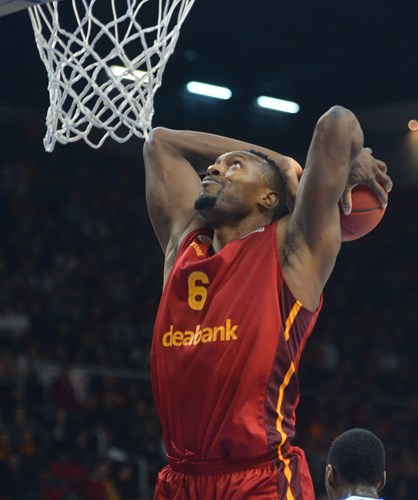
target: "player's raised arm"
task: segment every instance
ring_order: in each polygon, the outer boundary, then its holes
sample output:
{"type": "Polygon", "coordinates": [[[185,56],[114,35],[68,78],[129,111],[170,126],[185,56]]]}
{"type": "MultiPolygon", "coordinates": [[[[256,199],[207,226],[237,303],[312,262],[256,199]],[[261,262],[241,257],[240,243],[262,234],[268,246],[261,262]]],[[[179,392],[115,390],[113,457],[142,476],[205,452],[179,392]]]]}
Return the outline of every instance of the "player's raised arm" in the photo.
{"type": "Polygon", "coordinates": [[[294,211],[289,219],[283,239],[282,256],[286,280],[293,293],[308,309],[315,310],[319,303],[321,292],[333,269],[341,244],[341,235],[338,202],[347,191],[345,187],[351,188],[358,184],[366,185],[372,188],[382,203],[387,203],[387,193],[391,188],[391,181],[378,161],[371,156],[371,152],[363,147],[363,133],[355,116],[351,111],[339,106],[334,106],[318,120],[309,149],[305,168],[299,188],[294,211]]]}
{"type": "Polygon", "coordinates": [[[153,130],[147,141],[145,141],[143,149],[146,179],[146,197],[148,210],[153,227],[164,253],[166,252],[170,239],[184,231],[196,215],[193,206],[200,189],[199,171],[204,171],[204,167],[199,164],[199,157],[195,154],[194,146],[197,142],[187,132],[170,130],[160,127],[153,130]]]}
{"type": "Polygon", "coordinates": [[[299,168],[298,164],[287,157],[275,152],[244,142],[212,134],[190,131],[179,131],[158,127],[152,131],[151,135],[144,145],[144,157],[146,176],[146,190],[147,204],[151,220],[162,249],[166,253],[176,248],[178,242],[185,233],[193,228],[206,225],[194,209],[194,203],[200,192],[200,181],[199,174],[204,174],[217,157],[226,152],[247,149],[256,149],[272,157],[280,166],[287,180],[290,197],[294,197],[298,182],[299,168]]]}

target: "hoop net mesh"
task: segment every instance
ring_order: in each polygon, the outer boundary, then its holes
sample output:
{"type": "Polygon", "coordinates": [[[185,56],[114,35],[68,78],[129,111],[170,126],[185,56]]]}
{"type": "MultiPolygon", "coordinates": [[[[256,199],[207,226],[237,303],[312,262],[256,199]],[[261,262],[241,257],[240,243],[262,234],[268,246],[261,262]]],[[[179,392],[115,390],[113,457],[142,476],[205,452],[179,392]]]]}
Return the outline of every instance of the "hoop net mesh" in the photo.
{"type": "Polygon", "coordinates": [[[194,0],[98,0],[64,0],[38,5],[29,9],[30,16],[40,56],[47,70],[50,104],[46,119],[47,130],[44,140],[45,151],[53,151],[56,141],[65,144],[82,139],[93,148],[99,148],[108,137],[123,143],[134,135],[145,139],[151,130],[154,111],[154,94],[161,85],[164,69],[175,48],[182,24],[193,5],[194,0]],[[116,73],[115,66],[119,67],[120,74],[116,73]]]}

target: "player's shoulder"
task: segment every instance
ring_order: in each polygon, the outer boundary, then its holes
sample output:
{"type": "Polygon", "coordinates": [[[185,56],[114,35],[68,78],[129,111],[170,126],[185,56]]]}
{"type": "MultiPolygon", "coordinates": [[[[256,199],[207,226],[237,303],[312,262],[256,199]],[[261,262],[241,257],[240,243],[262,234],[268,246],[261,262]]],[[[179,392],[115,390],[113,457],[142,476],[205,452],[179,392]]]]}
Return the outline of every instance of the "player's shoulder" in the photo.
{"type": "Polygon", "coordinates": [[[212,234],[212,230],[208,223],[198,214],[196,212],[196,215],[185,228],[180,231],[173,233],[170,238],[165,252],[164,273],[165,281],[169,274],[181,249],[189,243],[191,239],[202,233],[212,234]]]}

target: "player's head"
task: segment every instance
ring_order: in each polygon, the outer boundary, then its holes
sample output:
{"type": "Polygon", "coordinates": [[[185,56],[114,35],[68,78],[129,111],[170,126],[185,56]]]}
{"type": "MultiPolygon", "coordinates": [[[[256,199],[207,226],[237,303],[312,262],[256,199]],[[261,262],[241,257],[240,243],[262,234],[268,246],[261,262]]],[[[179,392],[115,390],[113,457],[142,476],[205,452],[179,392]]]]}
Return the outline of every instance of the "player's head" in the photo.
{"type": "Polygon", "coordinates": [[[380,439],[370,431],[358,427],[345,432],[334,440],[329,450],[325,476],[325,484],[329,500],[334,500],[346,498],[350,495],[360,495],[372,498],[378,498],[378,492],[384,487],[386,478],[385,465],[385,449],[380,439]]]}
{"type": "Polygon", "coordinates": [[[227,217],[243,218],[254,210],[257,210],[265,215],[267,221],[278,219],[283,215],[285,209],[286,195],[286,183],[279,166],[271,159],[262,153],[252,150],[250,151],[238,151],[225,153],[216,159],[215,163],[207,169],[207,176],[203,179],[201,192],[195,203],[195,208],[208,218],[214,213],[227,217]]]}

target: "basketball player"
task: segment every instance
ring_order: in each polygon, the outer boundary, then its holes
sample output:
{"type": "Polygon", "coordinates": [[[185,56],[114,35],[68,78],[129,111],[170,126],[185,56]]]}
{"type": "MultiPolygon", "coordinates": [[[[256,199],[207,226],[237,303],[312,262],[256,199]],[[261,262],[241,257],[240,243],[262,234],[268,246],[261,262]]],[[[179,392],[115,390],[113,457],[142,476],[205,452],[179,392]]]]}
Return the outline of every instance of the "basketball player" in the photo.
{"type": "Polygon", "coordinates": [[[295,411],[299,398],[297,371],[301,354],[321,309],[322,291],[332,271],[341,243],[338,202],[343,196],[345,205],[350,211],[351,189],[358,184],[370,186],[385,207],[392,184],[386,172],[386,165],[373,157],[370,150],[363,148],[363,133],[355,116],[347,109],[335,106],[322,116],[316,126],[299,186],[300,166],[292,159],[249,144],[205,133],[156,128],[144,146],[147,204],[153,226],[165,255],[164,288],[155,324],[151,356],[153,391],[162,426],[169,464],[159,474],[155,495],[156,499],[264,499],[315,499],[313,487],[303,450],[291,445],[295,426],[295,411]],[[285,182],[291,199],[297,191],[292,212],[282,217],[286,197],[285,182]]]}
{"type": "Polygon", "coordinates": [[[329,500],[347,499],[352,500],[365,500],[376,499],[380,497],[379,493],[386,483],[385,460],[385,450],[381,440],[370,431],[358,427],[347,431],[337,437],[330,447],[325,475],[325,484],[329,500]]]}

